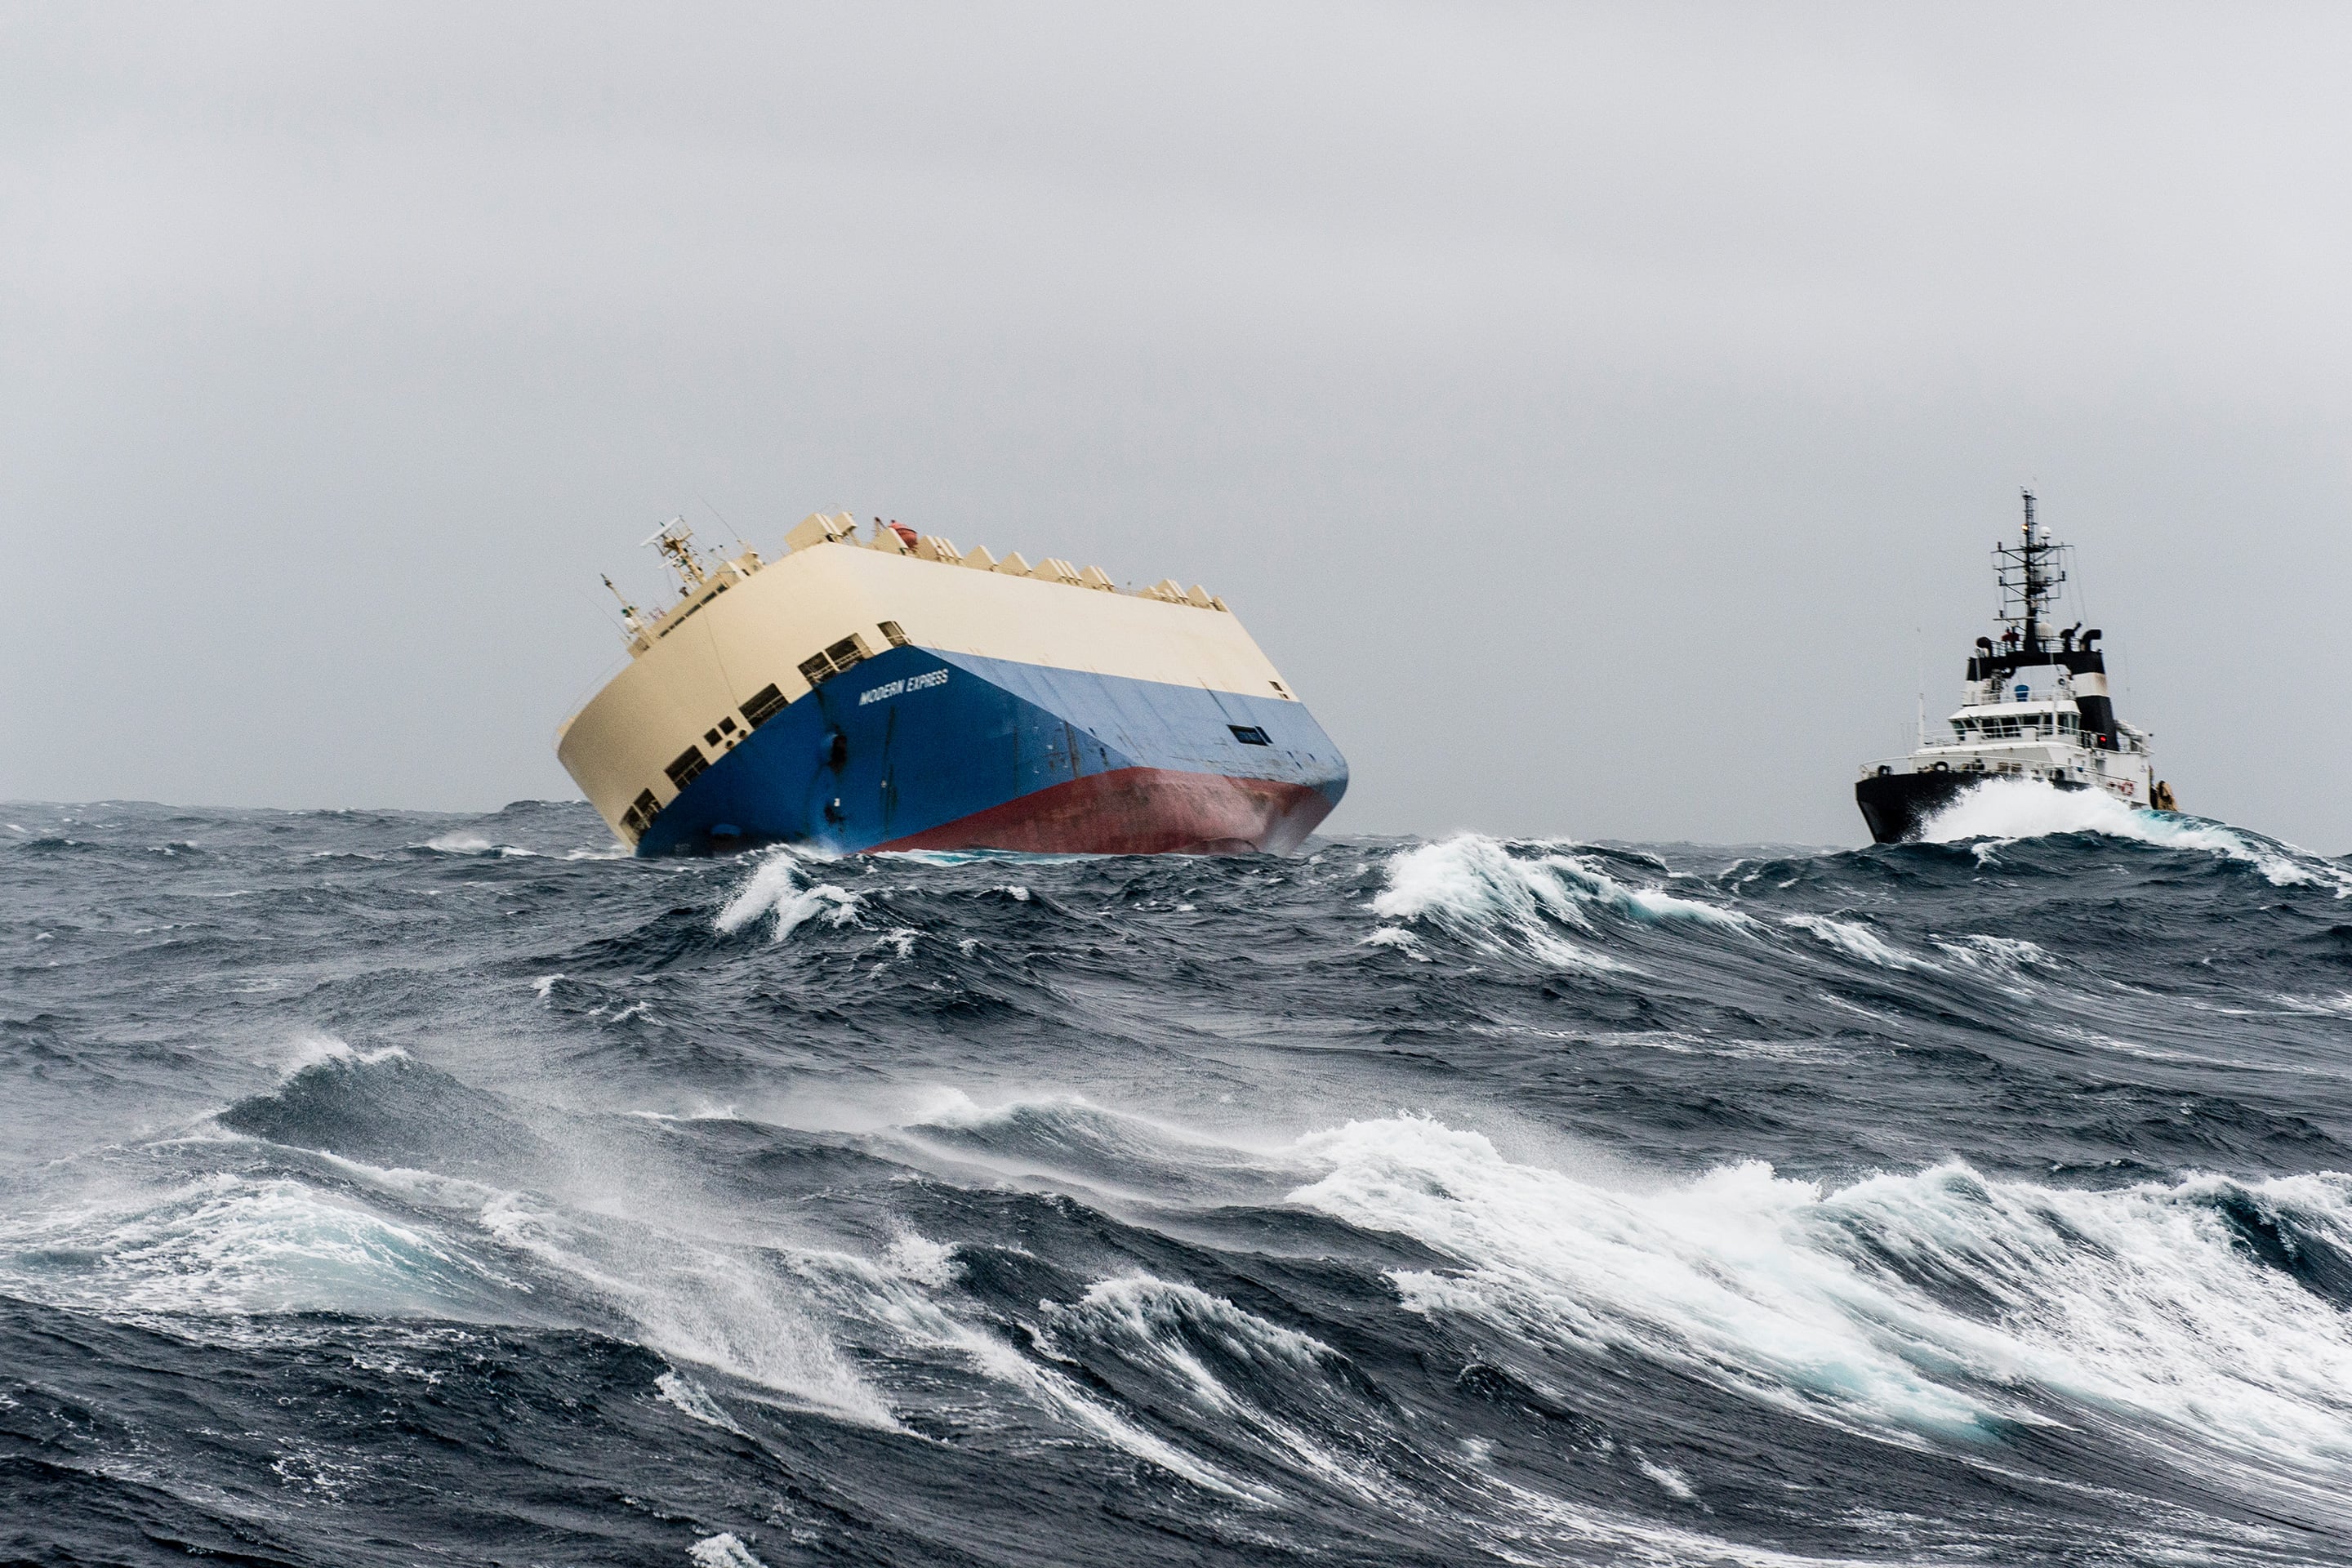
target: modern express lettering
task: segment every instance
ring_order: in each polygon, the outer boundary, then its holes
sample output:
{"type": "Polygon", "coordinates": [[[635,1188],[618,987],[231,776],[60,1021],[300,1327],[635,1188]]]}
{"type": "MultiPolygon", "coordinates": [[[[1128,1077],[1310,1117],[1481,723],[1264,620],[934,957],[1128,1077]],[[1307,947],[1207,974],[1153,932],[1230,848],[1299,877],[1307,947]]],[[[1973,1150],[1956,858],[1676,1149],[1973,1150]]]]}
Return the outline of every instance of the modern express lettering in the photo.
{"type": "Polygon", "coordinates": [[[858,699],[861,706],[877,701],[888,700],[903,694],[941,686],[948,682],[949,669],[941,668],[915,676],[895,680],[864,690],[858,699]]]}

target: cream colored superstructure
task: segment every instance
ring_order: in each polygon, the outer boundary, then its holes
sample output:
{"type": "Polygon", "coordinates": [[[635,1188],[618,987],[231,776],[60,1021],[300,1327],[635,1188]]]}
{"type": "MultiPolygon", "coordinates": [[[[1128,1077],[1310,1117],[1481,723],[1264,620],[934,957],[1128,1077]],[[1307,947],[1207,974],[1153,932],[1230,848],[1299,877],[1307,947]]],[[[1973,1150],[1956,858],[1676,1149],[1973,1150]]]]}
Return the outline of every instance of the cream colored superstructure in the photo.
{"type": "Polygon", "coordinates": [[[1165,581],[1138,594],[1119,593],[1098,569],[1050,559],[1032,567],[1016,552],[999,562],[983,549],[961,554],[945,540],[925,535],[913,552],[886,528],[869,544],[854,542],[850,518],[813,516],[789,535],[784,557],[765,563],[753,552],[710,565],[684,553],[687,593],[658,617],[629,612],[631,663],[558,729],[558,759],[625,843],[639,836],[624,819],[645,792],[665,805],[679,792],[666,770],[690,746],[713,761],[750,734],[743,706],[772,684],[786,703],[811,690],[803,662],[853,635],[869,654],[888,648],[894,626],[907,642],[932,650],[1295,700],[1279,673],[1220,598],[1165,581]]]}

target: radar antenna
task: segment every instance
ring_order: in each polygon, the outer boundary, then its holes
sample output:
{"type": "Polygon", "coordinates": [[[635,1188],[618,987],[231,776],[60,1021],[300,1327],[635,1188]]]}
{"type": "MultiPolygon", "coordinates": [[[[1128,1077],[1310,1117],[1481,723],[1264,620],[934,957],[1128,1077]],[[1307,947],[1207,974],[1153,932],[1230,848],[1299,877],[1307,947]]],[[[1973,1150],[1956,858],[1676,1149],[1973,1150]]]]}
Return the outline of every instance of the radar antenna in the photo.
{"type": "Polygon", "coordinates": [[[680,578],[682,594],[689,594],[707,580],[708,574],[691,545],[692,531],[682,515],[671,518],[640,543],[644,546],[653,546],[663,555],[680,578]]]}

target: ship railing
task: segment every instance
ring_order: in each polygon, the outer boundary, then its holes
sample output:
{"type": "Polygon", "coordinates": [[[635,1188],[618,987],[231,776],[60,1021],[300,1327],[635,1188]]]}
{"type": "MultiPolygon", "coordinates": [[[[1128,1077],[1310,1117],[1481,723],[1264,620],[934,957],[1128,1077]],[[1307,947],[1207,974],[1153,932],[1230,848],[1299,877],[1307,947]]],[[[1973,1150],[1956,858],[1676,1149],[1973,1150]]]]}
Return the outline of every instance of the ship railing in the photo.
{"type": "Polygon", "coordinates": [[[1973,775],[2036,778],[2070,775],[2077,770],[2080,759],[2093,754],[2116,757],[2136,754],[2126,751],[2101,752],[2087,748],[2045,741],[2041,742],[2013,742],[2014,754],[2004,755],[1990,749],[1958,751],[1948,757],[1923,757],[1914,754],[1865,761],[1858,769],[1861,777],[1939,771],[1973,775]]]}

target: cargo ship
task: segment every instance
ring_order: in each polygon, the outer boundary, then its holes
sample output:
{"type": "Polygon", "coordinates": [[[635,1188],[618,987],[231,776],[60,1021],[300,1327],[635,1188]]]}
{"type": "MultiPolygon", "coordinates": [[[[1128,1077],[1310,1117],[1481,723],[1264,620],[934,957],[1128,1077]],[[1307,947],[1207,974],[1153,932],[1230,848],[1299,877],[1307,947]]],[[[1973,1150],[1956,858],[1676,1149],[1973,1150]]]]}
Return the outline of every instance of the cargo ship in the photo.
{"type": "Polygon", "coordinates": [[[2063,791],[2100,790],[2133,806],[2161,810],[2177,808],[2169,785],[2156,776],[2149,733],[2116,717],[2100,628],[2053,627],[2052,608],[2065,580],[2070,547],[2053,542],[2035,517],[2035,496],[2025,490],[2021,538],[1994,548],[1995,573],[2002,595],[2000,637],[1979,636],[1968,660],[1962,706],[1948,719],[1948,732],[1930,738],[1923,726],[1917,748],[1906,757],[1864,763],[1854,794],[1874,841],[1883,844],[1915,838],[1928,821],[1969,790],[1991,779],[2035,780],[2063,791]]]}
{"type": "Polygon", "coordinates": [[[558,759],[616,835],[639,856],[705,854],[779,842],[835,852],[984,849],[1097,854],[1290,852],[1339,803],[1349,778],[1343,756],[1221,597],[1171,581],[1125,590],[1097,567],[959,549],[948,539],[878,520],[863,539],[852,516],[815,514],[800,522],[772,561],[747,546],[731,558],[698,551],[681,519],[649,538],[677,578],[678,597],[658,612],[620,605],[629,662],[557,730],[558,759]]]}

